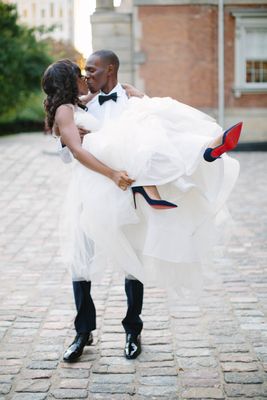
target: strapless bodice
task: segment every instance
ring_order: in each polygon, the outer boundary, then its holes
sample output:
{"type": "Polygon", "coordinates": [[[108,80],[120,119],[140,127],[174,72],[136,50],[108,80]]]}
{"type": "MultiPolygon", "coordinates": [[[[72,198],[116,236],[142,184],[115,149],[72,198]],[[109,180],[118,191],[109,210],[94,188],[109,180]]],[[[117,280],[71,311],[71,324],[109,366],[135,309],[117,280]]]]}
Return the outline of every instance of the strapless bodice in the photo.
{"type": "Polygon", "coordinates": [[[92,132],[94,132],[100,129],[100,121],[97,119],[91,114],[78,107],[75,107],[74,112],[74,118],[75,124],[79,127],[89,130],[92,132]]]}

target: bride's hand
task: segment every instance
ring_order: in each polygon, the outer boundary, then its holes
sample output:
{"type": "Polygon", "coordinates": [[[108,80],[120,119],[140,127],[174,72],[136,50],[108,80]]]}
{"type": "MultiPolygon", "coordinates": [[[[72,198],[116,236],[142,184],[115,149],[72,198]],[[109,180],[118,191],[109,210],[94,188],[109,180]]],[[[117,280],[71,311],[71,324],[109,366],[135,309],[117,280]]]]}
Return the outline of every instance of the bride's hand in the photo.
{"type": "Polygon", "coordinates": [[[125,83],[126,84],[122,84],[122,86],[125,90],[128,98],[132,97],[136,97],[143,98],[145,94],[133,86],[125,83]]]}
{"type": "Polygon", "coordinates": [[[121,189],[125,191],[134,181],[133,179],[129,178],[129,177],[126,171],[114,171],[112,178],[112,179],[117,186],[121,189]]]}

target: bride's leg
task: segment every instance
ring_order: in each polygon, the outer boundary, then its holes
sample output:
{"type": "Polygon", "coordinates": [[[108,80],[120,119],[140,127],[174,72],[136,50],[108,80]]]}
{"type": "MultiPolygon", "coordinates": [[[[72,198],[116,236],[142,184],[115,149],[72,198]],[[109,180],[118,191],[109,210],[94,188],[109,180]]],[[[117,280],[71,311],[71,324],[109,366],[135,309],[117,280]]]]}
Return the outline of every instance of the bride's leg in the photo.
{"type": "Polygon", "coordinates": [[[223,134],[221,134],[215,138],[210,144],[209,147],[212,148],[219,146],[222,142],[223,136],[223,134]]]}
{"type": "Polygon", "coordinates": [[[144,189],[150,198],[156,200],[161,200],[161,198],[156,186],[143,186],[144,189]]]}

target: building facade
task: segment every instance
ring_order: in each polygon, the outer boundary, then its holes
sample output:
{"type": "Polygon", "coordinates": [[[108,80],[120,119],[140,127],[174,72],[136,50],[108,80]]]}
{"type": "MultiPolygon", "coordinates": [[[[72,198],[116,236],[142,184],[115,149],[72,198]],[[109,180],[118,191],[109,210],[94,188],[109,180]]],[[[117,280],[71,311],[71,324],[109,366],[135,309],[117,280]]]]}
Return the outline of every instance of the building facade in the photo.
{"type": "Polygon", "coordinates": [[[30,27],[38,27],[42,26],[46,28],[55,27],[52,31],[42,37],[49,36],[56,40],[61,40],[73,44],[74,42],[74,0],[49,0],[51,1],[43,0],[6,0],[6,2],[16,4],[19,16],[20,22],[30,27]]]}
{"type": "MultiPolygon", "coordinates": [[[[97,8],[92,17],[93,48],[112,48],[122,58],[122,80],[131,82],[151,96],[170,96],[204,111],[215,117],[218,117],[218,70],[219,66],[218,51],[218,0],[122,0],[121,7],[114,9],[112,0],[97,0],[97,8]],[[107,27],[108,35],[104,34],[107,27]]],[[[223,49],[223,57],[220,61],[224,66],[224,86],[222,95],[224,99],[224,127],[228,126],[240,120],[244,121],[243,141],[267,141],[267,0],[224,0],[223,9],[224,44],[223,49]]]]}

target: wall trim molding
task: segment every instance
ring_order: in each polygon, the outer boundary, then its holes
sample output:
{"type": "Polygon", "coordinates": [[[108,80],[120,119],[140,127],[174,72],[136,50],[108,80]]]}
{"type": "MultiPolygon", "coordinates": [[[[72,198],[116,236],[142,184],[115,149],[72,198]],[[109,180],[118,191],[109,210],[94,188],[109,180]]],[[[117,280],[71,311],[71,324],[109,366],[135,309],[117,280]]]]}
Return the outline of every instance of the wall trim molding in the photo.
{"type": "Polygon", "coordinates": [[[232,8],[227,10],[235,17],[258,17],[262,18],[267,16],[267,8],[232,8]]]}
{"type": "MultiPolygon", "coordinates": [[[[178,5],[212,5],[217,6],[218,4],[218,0],[133,0],[133,5],[136,6],[157,6],[178,5]]],[[[267,5],[267,0],[224,0],[224,4],[225,6],[232,5],[267,5]]]]}

